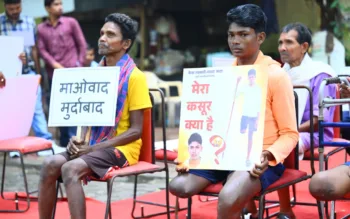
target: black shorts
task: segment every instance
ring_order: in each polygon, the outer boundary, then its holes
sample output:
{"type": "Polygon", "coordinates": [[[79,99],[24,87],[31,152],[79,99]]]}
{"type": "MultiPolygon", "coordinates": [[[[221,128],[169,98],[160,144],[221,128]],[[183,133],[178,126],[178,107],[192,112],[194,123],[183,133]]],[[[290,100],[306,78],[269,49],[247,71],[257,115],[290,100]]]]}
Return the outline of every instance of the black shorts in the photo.
{"type": "MultiPolygon", "coordinates": [[[[262,191],[264,191],[271,185],[279,179],[280,179],[283,174],[285,170],[284,164],[280,163],[275,166],[268,166],[268,169],[260,176],[261,190],[262,191]]],[[[213,184],[215,184],[219,182],[226,182],[226,180],[229,174],[230,174],[235,171],[214,170],[207,170],[191,169],[193,170],[189,170],[189,173],[206,179],[212,183],[213,184]]]]}
{"type": "MultiPolygon", "coordinates": [[[[83,159],[89,167],[94,172],[93,177],[100,179],[104,177],[108,170],[112,167],[117,166],[120,168],[128,166],[128,162],[125,156],[117,149],[113,147],[110,148],[102,149],[80,156],[79,158],[83,159]]],[[[66,151],[67,152],[58,153],[63,156],[64,156],[67,161],[73,160],[70,158],[70,154],[66,151]]]]}

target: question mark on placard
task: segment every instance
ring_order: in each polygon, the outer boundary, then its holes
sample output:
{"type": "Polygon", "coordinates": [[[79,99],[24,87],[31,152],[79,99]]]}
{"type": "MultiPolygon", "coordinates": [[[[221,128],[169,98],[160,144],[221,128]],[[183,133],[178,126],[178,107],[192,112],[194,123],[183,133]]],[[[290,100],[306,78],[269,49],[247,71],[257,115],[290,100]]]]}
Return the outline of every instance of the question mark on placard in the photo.
{"type": "Polygon", "coordinates": [[[226,147],[226,145],[223,138],[222,137],[218,135],[215,135],[210,138],[210,142],[213,147],[217,149],[215,152],[216,157],[215,159],[215,163],[218,164],[219,164],[219,160],[218,158],[219,154],[223,153],[226,147]]]}

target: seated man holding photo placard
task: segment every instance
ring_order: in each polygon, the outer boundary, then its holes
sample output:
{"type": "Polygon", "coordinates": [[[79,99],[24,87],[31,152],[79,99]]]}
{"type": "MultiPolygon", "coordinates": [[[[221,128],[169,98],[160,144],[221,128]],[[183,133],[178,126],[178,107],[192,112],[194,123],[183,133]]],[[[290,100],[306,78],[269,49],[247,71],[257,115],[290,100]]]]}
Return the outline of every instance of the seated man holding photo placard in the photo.
{"type": "MultiPolygon", "coordinates": [[[[267,19],[263,11],[259,6],[251,4],[245,4],[232,9],[227,13],[227,20],[229,24],[228,33],[228,43],[232,53],[236,58],[233,64],[235,66],[250,65],[260,65],[265,66],[268,71],[268,83],[266,103],[264,136],[263,143],[263,149],[259,163],[256,163],[251,171],[234,171],[194,169],[190,169],[185,165],[179,165],[176,170],[181,173],[170,182],[170,189],[171,193],[179,197],[185,198],[190,197],[199,193],[208,186],[220,182],[225,182],[224,186],[219,195],[218,209],[217,214],[217,219],[238,219],[244,206],[249,203],[255,195],[266,189],[280,178],[284,172],[285,168],[283,162],[296,146],[299,137],[296,122],[296,116],[293,89],[292,84],[287,73],[281,68],[279,63],[275,61],[270,57],[264,56],[260,49],[261,44],[264,42],[266,36],[265,32],[267,19]]],[[[241,146],[238,141],[237,147],[241,146]]]]}
{"type": "Polygon", "coordinates": [[[84,191],[81,184],[81,180],[86,180],[90,177],[102,179],[111,168],[122,168],[127,166],[136,164],[139,158],[142,142],[140,138],[142,134],[143,120],[143,116],[144,110],[152,107],[146,80],[145,76],[136,66],[131,57],[127,54],[133,43],[136,37],[137,31],[137,23],[126,15],[115,13],[106,17],[105,22],[100,32],[99,45],[99,54],[105,56],[99,65],[105,66],[120,66],[117,106],[115,122],[115,127],[92,127],[83,132],[86,135],[80,139],[80,135],[71,139],[66,152],[49,157],[45,161],[41,172],[39,190],[39,213],[41,219],[51,218],[55,197],[55,182],[61,176],[65,185],[71,217],[75,219],[82,218],[86,218],[86,211],[84,191]]]}

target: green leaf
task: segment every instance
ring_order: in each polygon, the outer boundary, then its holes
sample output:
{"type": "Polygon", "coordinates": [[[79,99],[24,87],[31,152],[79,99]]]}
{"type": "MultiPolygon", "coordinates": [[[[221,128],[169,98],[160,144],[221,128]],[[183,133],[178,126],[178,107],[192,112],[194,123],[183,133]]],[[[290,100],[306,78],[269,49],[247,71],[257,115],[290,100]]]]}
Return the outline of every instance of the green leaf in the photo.
{"type": "Polygon", "coordinates": [[[330,6],[330,8],[336,8],[339,4],[339,0],[334,0],[330,6]]]}

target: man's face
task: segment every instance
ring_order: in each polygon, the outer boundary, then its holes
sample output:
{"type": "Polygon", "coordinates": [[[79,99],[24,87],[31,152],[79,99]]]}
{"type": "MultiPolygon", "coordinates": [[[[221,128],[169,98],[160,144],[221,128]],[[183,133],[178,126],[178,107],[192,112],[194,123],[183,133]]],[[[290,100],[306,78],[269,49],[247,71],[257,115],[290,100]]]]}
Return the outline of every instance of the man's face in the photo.
{"type": "Polygon", "coordinates": [[[56,0],[50,5],[52,6],[46,7],[46,9],[48,12],[48,13],[58,17],[62,15],[63,11],[62,2],[61,0],[56,0]]]}
{"type": "Polygon", "coordinates": [[[251,85],[251,86],[255,84],[256,76],[254,75],[249,75],[248,77],[249,81],[249,85],[251,85]]]}
{"type": "Polygon", "coordinates": [[[22,10],[21,3],[16,3],[18,4],[5,4],[5,10],[7,15],[10,19],[11,20],[18,20],[21,12],[22,10]]]}
{"type": "Polygon", "coordinates": [[[202,151],[202,146],[199,142],[193,141],[195,142],[191,142],[188,147],[191,159],[193,160],[200,159],[200,155],[202,151]]]}
{"type": "Polygon", "coordinates": [[[116,24],[112,22],[106,22],[102,28],[101,28],[99,41],[98,46],[98,51],[100,55],[107,55],[121,52],[122,50],[126,51],[129,48],[131,40],[123,40],[123,37],[119,26],[116,24]]]}
{"type": "Polygon", "coordinates": [[[94,50],[95,49],[89,49],[91,50],[87,50],[86,55],[86,65],[91,65],[91,62],[95,59],[94,50]]]}
{"type": "Polygon", "coordinates": [[[236,24],[237,23],[233,23],[229,26],[228,33],[228,43],[231,51],[234,56],[238,58],[248,58],[255,54],[260,48],[261,43],[264,41],[265,37],[265,33],[255,33],[255,30],[249,27],[242,27],[236,24]]]}
{"type": "Polygon", "coordinates": [[[298,60],[299,60],[303,59],[304,55],[307,50],[308,45],[307,43],[301,44],[299,44],[297,40],[298,34],[299,33],[295,30],[290,30],[289,32],[285,33],[281,33],[279,38],[278,45],[279,43],[278,49],[280,54],[281,60],[284,63],[288,63],[290,64],[298,60]]]}

